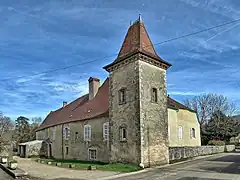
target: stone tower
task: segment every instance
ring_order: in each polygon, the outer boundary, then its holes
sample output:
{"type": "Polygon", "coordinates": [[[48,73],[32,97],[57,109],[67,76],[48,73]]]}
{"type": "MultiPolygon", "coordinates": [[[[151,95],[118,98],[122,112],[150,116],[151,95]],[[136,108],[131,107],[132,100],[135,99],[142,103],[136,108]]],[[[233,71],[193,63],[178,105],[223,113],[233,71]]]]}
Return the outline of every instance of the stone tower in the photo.
{"type": "Polygon", "coordinates": [[[141,18],[140,16],[129,28],[124,40],[118,56],[114,62],[104,67],[109,73],[109,95],[110,141],[110,162],[125,162],[137,164],[146,167],[169,163],[168,144],[168,126],[167,105],[166,82],[166,71],[171,65],[159,57],[155,51],[141,18]]]}

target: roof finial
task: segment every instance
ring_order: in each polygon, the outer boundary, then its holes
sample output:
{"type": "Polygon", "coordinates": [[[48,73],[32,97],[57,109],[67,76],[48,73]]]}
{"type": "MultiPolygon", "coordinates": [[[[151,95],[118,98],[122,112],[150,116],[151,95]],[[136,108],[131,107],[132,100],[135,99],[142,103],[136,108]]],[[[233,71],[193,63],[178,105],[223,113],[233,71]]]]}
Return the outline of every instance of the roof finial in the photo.
{"type": "Polygon", "coordinates": [[[142,22],[142,18],[140,12],[139,15],[139,22],[142,22]]]}
{"type": "Polygon", "coordinates": [[[132,21],[130,19],[130,27],[132,25],[132,21]]]}

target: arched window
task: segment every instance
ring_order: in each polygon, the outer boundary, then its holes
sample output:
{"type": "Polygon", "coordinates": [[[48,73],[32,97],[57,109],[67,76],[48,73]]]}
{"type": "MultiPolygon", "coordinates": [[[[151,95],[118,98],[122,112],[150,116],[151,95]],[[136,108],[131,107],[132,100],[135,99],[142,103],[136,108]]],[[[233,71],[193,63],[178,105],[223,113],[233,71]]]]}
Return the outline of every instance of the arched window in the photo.
{"type": "Polygon", "coordinates": [[[190,134],[191,138],[196,138],[195,128],[191,128],[190,130],[190,134]]]}

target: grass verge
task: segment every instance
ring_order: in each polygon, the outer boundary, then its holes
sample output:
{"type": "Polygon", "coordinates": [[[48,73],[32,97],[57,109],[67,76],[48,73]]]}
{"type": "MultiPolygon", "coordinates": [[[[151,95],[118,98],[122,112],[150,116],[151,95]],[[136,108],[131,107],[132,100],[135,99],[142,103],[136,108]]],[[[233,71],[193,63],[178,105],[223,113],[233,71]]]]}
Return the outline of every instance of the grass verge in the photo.
{"type": "Polygon", "coordinates": [[[75,160],[70,160],[52,159],[38,159],[35,161],[40,162],[44,162],[44,164],[48,164],[48,162],[51,162],[51,165],[55,165],[56,167],[56,163],[61,163],[60,167],[71,167],[77,169],[84,170],[88,170],[90,166],[91,167],[95,167],[98,170],[108,171],[123,172],[132,172],[140,170],[141,168],[135,165],[118,163],[113,163],[111,164],[99,162],[87,162],[75,160]]]}

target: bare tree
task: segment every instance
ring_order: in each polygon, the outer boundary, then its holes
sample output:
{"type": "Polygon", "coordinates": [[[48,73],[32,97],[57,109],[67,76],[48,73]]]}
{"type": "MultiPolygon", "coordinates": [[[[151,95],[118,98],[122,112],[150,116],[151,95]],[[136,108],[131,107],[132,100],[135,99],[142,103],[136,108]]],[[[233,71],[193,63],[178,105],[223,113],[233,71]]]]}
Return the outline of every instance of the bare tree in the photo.
{"type": "Polygon", "coordinates": [[[207,122],[211,117],[214,112],[221,112],[227,115],[228,116],[232,116],[236,110],[236,107],[234,103],[230,103],[227,97],[213,93],[208,93],[210,94],[203,94],[193,97],[195,98],[185,100],[185,105],[190,108],[196,111],[197,113],[199,122],[201,126],[207,122]]]}
{"type": "Polygon", "coordinates": [[[13,124],[10,118],[5,116],[4,117],[2,113],[0,113],[0,136],[2,137],[4,133],[5,133],[12,129],[13,128],[13,124]]]}
{"type": "Polygon", "coordinates": [[[32,125],[39,126],[40,126],[40,125],[42,122],[42,118],[40,117],[33,117],[32,120],[32,125]]]}

